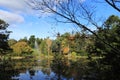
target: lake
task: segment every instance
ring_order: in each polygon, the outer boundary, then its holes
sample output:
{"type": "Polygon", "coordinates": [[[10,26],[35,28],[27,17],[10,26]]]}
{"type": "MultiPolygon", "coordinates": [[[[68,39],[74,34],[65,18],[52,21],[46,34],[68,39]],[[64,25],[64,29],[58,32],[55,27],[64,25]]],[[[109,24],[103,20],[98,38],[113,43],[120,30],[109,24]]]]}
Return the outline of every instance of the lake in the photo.
{"type": "Polygon", "coordinates": [[[88,75],[88,71],[87,70],[88,66],[87,65],[87,60],[85,59],[81,59],[69,60],[66,58],[62,59],[58,58],[60,59],[55,58],[57,59],[48,59],[36,60],[33,58],[31,59],[27,59],[13,60],[5,61],[0,63],[0,80],[88,80],[92,80],[92,78],[90,79],[90,75],[88,75]]]}

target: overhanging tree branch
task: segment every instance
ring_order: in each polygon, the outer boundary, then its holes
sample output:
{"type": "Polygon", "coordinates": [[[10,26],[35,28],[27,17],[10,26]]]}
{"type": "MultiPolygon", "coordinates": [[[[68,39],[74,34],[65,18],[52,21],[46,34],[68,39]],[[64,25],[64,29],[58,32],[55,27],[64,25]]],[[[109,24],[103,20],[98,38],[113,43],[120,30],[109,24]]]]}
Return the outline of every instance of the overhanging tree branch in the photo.
{"type": "MultiPolygon", "coordinates": [[[[39,3],[39,0],[37,1],[38,0],[33,0],[38,4],[37,6],[37,10],[39,10],[43,12],[48,12],[58,15],[57,19],[59,17],[60,17],[64,18],[66,20],[70,23],[72,23],[76,25],[80,28],[82,28],[90,32],[94,35],[101,41],[105,44],[108,45],[112,50],[113,48],[114,53],[118,53],[116,54],[120,53],[120,50],[119,50],[115,48],[110,44],[105,41],[105,40],[101,38],[93,31],[83,24],[82,25],[80,19],[79,15],[80,16],[86,17],[86,20],[90,22],[92,24],[98,28],[98,25],[95,24],[92,18],[93,12],[91,15],[91,12],[86,9],[83,5],[84,4],[78,1],[80,0],[41,0],[39,3]],[[85,12],[81,14],[83,14],[86,16],[81,15],[80,12],[85,12]],[[76,6],[73,6],[74,5],[76,6]]],[[[109,0],[105,0],[107,1],[109,0]]]]}

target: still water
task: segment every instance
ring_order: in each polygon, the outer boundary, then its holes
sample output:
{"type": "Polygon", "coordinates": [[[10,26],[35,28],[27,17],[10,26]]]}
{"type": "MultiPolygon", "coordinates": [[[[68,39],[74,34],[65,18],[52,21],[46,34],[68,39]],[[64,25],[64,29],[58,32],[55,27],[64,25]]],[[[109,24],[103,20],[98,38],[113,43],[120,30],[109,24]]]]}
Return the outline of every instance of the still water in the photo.
{"type": "Polygon", "coordinates": [[[29,59],[24,59],[20,60],[13,60],[5,61],[0,63],[0,80],[87,80],[87,75],[85,75],[87,72],[87,65],[86,60],[82,59],[77,60],[59,59],[50,60],[50,59],[39,60],[29,59]]]}

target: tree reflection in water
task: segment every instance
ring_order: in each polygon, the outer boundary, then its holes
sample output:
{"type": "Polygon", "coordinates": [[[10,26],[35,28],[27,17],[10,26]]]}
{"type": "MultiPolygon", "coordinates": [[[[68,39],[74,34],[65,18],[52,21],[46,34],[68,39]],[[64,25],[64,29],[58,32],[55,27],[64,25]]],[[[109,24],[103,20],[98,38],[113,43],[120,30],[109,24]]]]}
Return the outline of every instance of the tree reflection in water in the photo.
{"type": "Polygon", "coordinates": [[[13,65],[11,65],[13,64],[8,61],[2,61],[0,64],[0,80],[11,80],[11,76],[14,76],[19,74],[20,73],[16,70],[15,70],[13,65]]]}
{"type": "Polygon", "coordinates": [[[65,77],[66,79],[67,80],[84,80],[82,79],[87,80],[92,80],[94,79],[87,76],[88,75],[88,71],[86,70],[88,70],[87,61],[86,59],[80,59],[75,61],[71,60],[69,60],[63,56],[58,56],[60,55],[56,56],[55,56],[52,63],[51,62],[51,67],[52,71],[56,74],[55,78],[56,76],[56,80],[64,80],[65,77]]]}
{"type": "MultiPolygon", "coordinates": [[[[36,61],[31,59],[23,60],[17,60],[5,61],[1,63],[0,64],[0,80],[12,80],[10,79],[15,80],[98,80],[98,78],[96,78],[96,76],[98,77],[98,73],[99,69],[95,68],[93,68],[95,64],[91,64],[93,67],[88,66],[88,64],[89,60],[83,58],[81,59],[72,60],[68,60],[68,58],[63,57],[65,56],[58,55],[56,56],[51,60],[46,60],[36,61]]],[[[101,79],[104,80],[102,77],[106,77],[103,75],[99,75],[101,78],[99,80],[101,79]]]]}

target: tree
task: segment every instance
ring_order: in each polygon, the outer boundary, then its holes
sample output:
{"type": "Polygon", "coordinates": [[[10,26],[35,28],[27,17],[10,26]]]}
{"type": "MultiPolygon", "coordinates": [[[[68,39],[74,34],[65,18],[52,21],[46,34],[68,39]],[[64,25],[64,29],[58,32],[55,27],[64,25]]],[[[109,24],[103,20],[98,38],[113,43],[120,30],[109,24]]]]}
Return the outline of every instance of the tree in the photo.
{"type": "MultiPolygon", "coordinates": [[[[58,39],[52,41],[52,47],[51,45],[52,51],[52,52],[56,54],[56,53],[59,54],[61,53],[61,43],[60,39],[56,38],[58,39]]],[[[59,38],[60,38],[60,37],[59,36],[59,38]]]]}
{"type": "Polygon", "coordinates": [[[10,50],[11,50],[8,44],[8,38],[11,31],[7,31],[7,27],[10,25],[4,21],[0,19],[0,54],[4,54],[8,52],[10,50]]]}
{"type": "Polygon", "coordinates": [[[40,46],[40,50],[42,54],[47,54],[47,48],[46,39],[44,39],[43,41],[42,39],[40,46]]]}
{"type": "Polygon", "coordinates": [[[13,50],[16,56],[17,55],[18,56],[26,54],[31,54],[33,51],[31,47],[29,47],[29,46],[26,42],[22,41],[18,42],[12,46],[11,47],[13,50]]]}
{"type": "Polygon", "coordinates": [[[46,40],[47,47],[48,57],[50,53],[51,43],[52,45],[52,39],[51,41],[48,37],[46,40]]]}
{"type": "MultiPolygon", "coordinates": [[[[120,58],[120,53],[115,53],[113,49],[104,44],[103,42],[98,40],[98,39],[94,37],[94,44],[92,50],[93,48],[92,52],[88,52],[91,53],[95,54],[96,52],[96,55],[101,56],[102,56],[102,58],[97,60],[96,62],[99,63],[99,69],[101,70],[100,74],[108,75],[109,72],[109,76],[106,76],[107,79],[104,80],[108,80],[109,77],[111,80],[115,80],[120,79],[120,71],[119,73],[120,68],[119,68],[120,66],[120,62],[119,64],[120,58]],[[106,73],[103,73],[104,72],[106,73]]],[[[104,22],[104,27],[99,30],[96,32],[99,36],[100,37],[104,39],[104,40],[115,48],[118,49],[120,49],[120,18],[118,16],[112,15],[104,22]]]]}
{"type": "Polygon", "coordinates": [[[71,41],[70,43],[69,38],[71,34],[67,32],[63,34],[59,37],[61,38],[58,38],[59,41],[61,45],[61,50],[63,55],[64,53],[64,55],[69,53],[70,49],[69,50],[70,46],[71,41]]]}
{"type": "Polygon", "coordinates": [[[43,39],[37,38],[36,39],[36,40],[39,46],[41,44],[42,40],[43,39]]]}
{"type": "MultiPolygon", "coordinates": [[[[100,37],[109,44],[113,46],[114,48],[119,49],[119,48],[114,45],[117,44],[115,45],[119,44],[119,40],[120,36],[119,37],[119,32],[120,18],[118,16],[112,15],[104,22],[104,27],[100,29],[102,30],[98,30],[97,33],[99,36],[100,37]]],[[[107,45],[106,45],[101,41],[99,41],[96,37],[95,42],[95,46],[99,47],[99,49],[95,49],[99,51],[100,51],[100,54],[101,54],[101,50],[105,52],[105,53],[110,51],[116,55],[118,54],[114,53],[114,50],[111,48],[107,47],[107,45]]],[[[95,52],[98,53],[99,53],[99,52],[95,52]]]]}
{"type": "Polygon", "coordinates": [[[31,1],[30,5],[34,8],[33,9],[41,11],[42,13],[46,13],[55,14],[54,17],[54,18],[57,22],[70,23],[74,24],[80,28],[86,31],[88,31],[96,36],[98,39],[99,40],[101,41],[109,47],[113,49],[114,51],[114,53],[120,53],[120,50],[118,49],[117,49],[108,43],[103,39],[96,34],[95,32],[90,29],[88,24],[87,24],[83,23],[83,19],[86,23],[88,22],[91,25],[97,27],[95,28],[100,29],[101,26],[97,25],[97,24],[94,19],[94,7],[90,5],[90,2],[89,5],[86,1],[84,2],[81,0],[31,0],[31,1]]]}
{"type": "Polygon", "coordinates": [[[35,36],[33,35],[31,35],[29,39],[28,43],[32,49],[33,48],[35,47],[35,36]]]}

